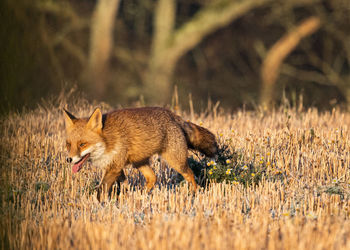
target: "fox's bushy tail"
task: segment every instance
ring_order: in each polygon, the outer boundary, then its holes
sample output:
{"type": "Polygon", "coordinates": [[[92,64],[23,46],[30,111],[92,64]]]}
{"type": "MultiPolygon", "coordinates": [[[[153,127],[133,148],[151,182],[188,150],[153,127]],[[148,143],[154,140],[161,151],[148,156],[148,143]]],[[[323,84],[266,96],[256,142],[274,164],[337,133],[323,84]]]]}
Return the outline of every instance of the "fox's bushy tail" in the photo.
{"type": "Polygon", "coordinates": [[[218,146],[216,140],[215,135],[212,133],[207,129],[190,122],[183,121],[180,117],[176,117],[177,122],[179,123],[181,127],[184,132],[188,146],[189,148],[197,150],[209,157],[213,157],[217,154],[218,148],[218,146]]]}

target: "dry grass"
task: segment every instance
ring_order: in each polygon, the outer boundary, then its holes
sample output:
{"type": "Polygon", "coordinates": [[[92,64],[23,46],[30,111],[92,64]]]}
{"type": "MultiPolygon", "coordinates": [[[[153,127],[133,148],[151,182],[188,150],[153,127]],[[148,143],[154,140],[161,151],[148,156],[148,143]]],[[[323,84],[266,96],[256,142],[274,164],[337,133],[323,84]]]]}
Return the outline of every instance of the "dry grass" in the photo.
{"type": "MultiPolygon", "coordinates": [[[[349,134],[350,114],[336,110],[332,112],[319,114],[316,110],[299,112],[291,110],[277,111],[267,115],[256,112],[238,112],[232,115],[196,115],[192,121],[199,123],[221,136],[220,140],[230,144],[237,151],[244,155],[246,161],[257,161],[261,157],[272,164],[270,171],[279,171],[285,173],[285,178],[280,180],[265,179],[257,187],[245,187],[239,184],[212,184],[191,197],[187,184],[172,186],[174,172],[155,161],[154,165],[159,178],[158,184],[151,194],[146,194],[142,191],[143,179],[132,169],[128,169],[129,190],[121,194],[118,201],[114,199],[102,204],[97,203],[94,195],[89,193],[101,174],[98,167],[88,165],[79,174],[72,175],[70,166],[65,163],[64,132],[62,113],[58,106],[49,106],[22,115],[12,114],[1,121],[1,193],[0,248],[25,249],[234,249],[350,249],[349,197],[350,151],[349,134]]],[[[69,107],[77,115],[88,115],[94,107],[85,103],[69,107]]]]}

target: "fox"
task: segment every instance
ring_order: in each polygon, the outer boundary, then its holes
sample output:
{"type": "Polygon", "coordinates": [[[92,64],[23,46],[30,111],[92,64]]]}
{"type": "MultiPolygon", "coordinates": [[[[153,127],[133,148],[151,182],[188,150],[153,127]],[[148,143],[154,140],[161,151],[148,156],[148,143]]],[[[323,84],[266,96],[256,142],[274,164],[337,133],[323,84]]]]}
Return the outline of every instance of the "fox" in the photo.
{"type": "Polygon", "coordinates": [[[101,194],[107,191],[110,197],[114,183],[119,185],[126,180],[124,169],[127,165],[131,165],[140,171],[146,181],[145,187],[148,192],[152,190],[156,182],[156,175],[150,164],[150,159],[153,155],[158,154],[172,168],[182,175],[186,181],[192,185],[194,193],[198,188],[193,173],[187,162],[188,149],[196,150],[211,158],[217,154],[218,147],[215,135],[207,129],[189,121],[185,121],[179,116],[165,108],[157,107],[143,107],[139,108],[127,108],[115,110],[104,114],[97,107],[88,118],[77,118],[64,108],[66,136],[66,147],[68,154],[66,161],[72,165],[72,173],[78,173],[89,158],[94,164],[104,169],[101,181],[97,188],[97,200],[101,201],[101,194]]]}

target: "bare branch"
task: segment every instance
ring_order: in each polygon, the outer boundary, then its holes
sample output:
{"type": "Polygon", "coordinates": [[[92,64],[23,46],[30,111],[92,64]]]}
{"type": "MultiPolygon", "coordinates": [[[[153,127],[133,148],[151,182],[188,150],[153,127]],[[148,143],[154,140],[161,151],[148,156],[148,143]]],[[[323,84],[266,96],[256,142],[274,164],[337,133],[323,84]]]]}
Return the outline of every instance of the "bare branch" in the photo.
{"type": "Polygon", "coordinates": [[[315,32],[320,26],[321,22],[319,18],[313,16],[308,18],[301,23],[294,29],[290,31],[277,41],[268,52],[266,57],[263,63],[261,71],[262,85],[262,89],[260,99],[260,103],[265,107],[263,108],[268,108],[271,103],[272,97],[272,90],[280,71],[280,67],[284,60],[290,53],[299,43],[301,39],[315,32]]]}
{"type": "Polygon", "coordinates": [[[171,80],[176,64],[180,57],[193,48],[206,36],[218,29],[226,25],[245,14],[251,10],[272,1],[273,0],[221,0],[215,1],[211,4],[205,5],[191,20],[187,22],[181,27],[174,31],[173,30],[175,7],[172,0],[159,0],[155,17],[155,31],[152,49],[152,53],[149,62],[149,66],[145,81],[145,87],[148,97],[162,103],[169,98],[171,80]],[[160,92],[164,94],[162,96],[156,95],[160,92]]]}
{"type": "Polygon", "coordinates": [[[323,74],[316,71],[309,71],[296,68],[290,65],[284,64],[281,67],[281,73],[305,82],[314,82],[321,85],[328,86],[332,86],[332,85],[327,77],[323,74]]]}
{"type": "Polygon", "coordinates": [[[59,2],[53,1],[34,1],[35,5],[36,6],[34,7],[43,12],[51,13],[57,16],[74,20],[76,22],[85,22],[85,20],[78,15],[68,1],[57,1],[59,2]]]}
{"type": "Polygon", "coordinates": [[[173,57],[178,58],[197,45],[203,38],[217,29],[223,27],[253,9],[261,6],[273,0],[238,0],[234,1],[230,0],[222,0],[224,1],[219,1],[205,7],[196,14],[194,18],[175,31],[173,38],[168,45],[173,57]]]}
{"type": "Polygon", "coordinates": [[[61,44],[62,42],[63,47],[72,55],[79,61],[80,65],[85,66],[87,59],[86,55],[85,54],[81,48],[75,44],[70,41],[69,39],[65,38],[63,38],[61,44]]]}

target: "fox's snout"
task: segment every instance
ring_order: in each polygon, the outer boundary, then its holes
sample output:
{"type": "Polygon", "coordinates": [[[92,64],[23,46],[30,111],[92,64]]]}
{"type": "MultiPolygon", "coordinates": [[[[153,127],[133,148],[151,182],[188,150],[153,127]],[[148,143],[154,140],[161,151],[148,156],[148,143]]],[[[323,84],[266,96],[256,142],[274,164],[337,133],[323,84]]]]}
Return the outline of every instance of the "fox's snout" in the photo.
{"type": "Polygon", "coordinates": [[[72,162],[72,158],[71,157],[67,157],[66,160],[67,163],[71,163],[72,162]]]}

